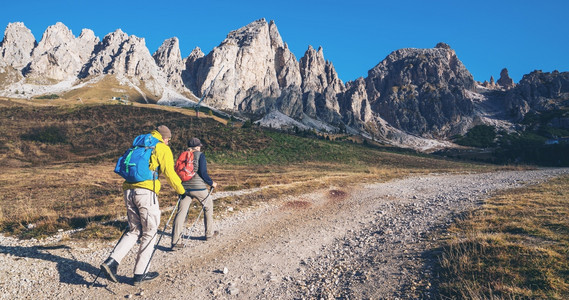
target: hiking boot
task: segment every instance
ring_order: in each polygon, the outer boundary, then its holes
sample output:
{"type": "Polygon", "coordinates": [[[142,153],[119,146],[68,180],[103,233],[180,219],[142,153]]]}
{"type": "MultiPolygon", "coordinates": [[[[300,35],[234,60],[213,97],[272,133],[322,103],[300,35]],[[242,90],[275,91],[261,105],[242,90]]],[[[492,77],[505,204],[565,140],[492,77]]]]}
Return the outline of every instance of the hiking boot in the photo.
{"type": "Polygon", "coordinates": [[[142,274],[142,275],[135,274],[133,280],[134,280],[133,285],[136,286],[140,285],[141,284],[145,281],[149,281],[153,280],[159,276],[159,273],[157,272],[147,272],[146,274],[142,274]]]}
{"type": "Polygon", "coordinates": [[[119,263],[115,260],[113,258],[109,257],[105,262],[100,265],[101,270],[105,273],[108,279],[116,283],[118,282],[117,278],[116,277],[117,270],[119,263]]]}
{"type": "Polygon", "coordinates": [[[206,241],[210,241],[216,239],[219,235],[220,234],[219,231],[214,231],[213,235],[209,236],[206,236],[206,241]]]}

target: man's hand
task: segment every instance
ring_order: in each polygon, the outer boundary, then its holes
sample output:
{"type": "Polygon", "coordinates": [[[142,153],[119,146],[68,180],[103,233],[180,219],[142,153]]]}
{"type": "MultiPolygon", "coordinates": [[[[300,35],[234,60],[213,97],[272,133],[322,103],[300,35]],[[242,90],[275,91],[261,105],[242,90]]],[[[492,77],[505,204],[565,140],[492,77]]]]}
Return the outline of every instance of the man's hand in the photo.
{"type": "Polygon", "coordinates": [[[213,181],[212,188],[216,188],[218,184],[216,183],[218,182],[213,181]]]}

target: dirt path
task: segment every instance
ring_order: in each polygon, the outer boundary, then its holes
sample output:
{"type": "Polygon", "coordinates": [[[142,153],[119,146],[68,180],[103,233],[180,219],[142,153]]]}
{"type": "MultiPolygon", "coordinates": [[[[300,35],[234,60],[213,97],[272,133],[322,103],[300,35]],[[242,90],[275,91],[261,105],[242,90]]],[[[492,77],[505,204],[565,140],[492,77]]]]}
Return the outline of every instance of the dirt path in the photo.
{"type": "MultiPolygon", "coordinates": [[[[194,231],[187,248],[173,252],[165,251],[170,242],[170,236],[163,237],[150,269],[160,272],[160,277],[139,287],[130,286],[134,257],[131,252],[118,269],[120,284],[114,284],[101,277],[93,288],[86,287],[98,273],[98,266],[108,255],[116,241],[105,243],[88,242],[84,243],[67,242],[67,246],[43,247],[34,241],[21,241],[0,237],[0,299],[35,298],[57,298],[90,299],[131,297],[137,299],[299,299],[344,297],[349,299],[406,298],[436,298],[436,288],[430,285],[432,258],[429,252],[434,242],[431,234],[436,230],[445,227],[457,214],[473,208],[496,191],[543,181],[552,176],[569,173],[569,169],[549,169],[544,170],[452,175],[446,174],[433,174],[362,186],[351,190],[332,187],[307,193],[298,197],[286,197],[258,207],[236,212],[214,212],[227,217],[217,220],[216,227],[222,233],[216,240],[206,242],[194,231]]],[[[199,233],[204,229],[200,219],[199,233]]]]}

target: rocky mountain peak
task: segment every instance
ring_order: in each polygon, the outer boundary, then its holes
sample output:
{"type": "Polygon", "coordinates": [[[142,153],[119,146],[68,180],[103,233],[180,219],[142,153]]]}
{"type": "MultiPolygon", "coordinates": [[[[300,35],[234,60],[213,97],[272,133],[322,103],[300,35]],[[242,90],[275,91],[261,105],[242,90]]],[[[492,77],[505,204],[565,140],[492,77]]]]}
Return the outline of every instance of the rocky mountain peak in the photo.
{"type": "Polygon", "coordinates": [[[43,34],[42,38],[33,52],[33,56],[39,56],[51,49],[64,45],[73,43],[75,38],[71,30],[62,23],[59,22],[54,25],[49,26],[43,34]]]}
{"type": "Polygon", "coordinates": [[[89,59],[96,45],[100,43],[100,39],[96,36],[92,30],[88,29],[83,29],[80,35],[76,40],[76,45],[78,49],[78,54],[82,63],[85,64],[89,59]]]}
{"type": "MultiPolygon", "coordinates": [[[[165,82],[165,76],[159,69],[154,59],[145,44],[145,39],[133,35],[129,36],[118,28],[115,32],[107,34],[103,39],[103,41],[96,46],[92,56],[88,63],[84,66],[79,77],[97,76],[99,75],[112,74],[116,75],[120,78],[126,78],[131,81],[133,85],[139,86],[148,92],[150,97],[156,100],[163,93],[165,82]]],[[[147,95],[142,95],[146,99],[147,95]]]]}
{"type": "Polygon", "coordinates": [[[233,43],[240,47],[247,47],[252,45],[256,41],[258,41],[258,37],[262,36],[263,39],[270,38],[270,36],[268,33],[269,29],[268,24],[264,18],[262,18],[236,30],[230,32],[222,43],[233,43]]]}
{"type": "Polygon", "coordinates": [[[540,70],[536,70],[528,74],[524,75],[518,84],[514,87],[508,90],[506,94],[505,100],[508,111],[514,114],[514,117],[520,120],[530,111],[538,112],[569,106],[569,72],[543,72],[540,70]]]}
{"type": "Polygon", "coordinates": [[[188,59],[195,59],[193,60],[204,57],[206,55],[203,52],[200,47],[195,47],[192,51],[188,57],[188,59]]]}
{"type": "Polygon", "coordinates": [[[49,83],[54,80],[57,81],[75,78],[83,66],[89,59],[95,46],[100,41],[91,30],[83,30],[82,34],[79,38],[75,38],[71,30],[62,23],[58,23],[48,27],[37,47],[33,50],[31,63],[23,70],[27,78],[32,79],[38,83],[49,83]]]}
{"type": "Polygon", "coordinates": [[[19,70],[23,69],[31,60],[31,55],[33,50],[36,46],[36,42],[35,38],[29,29],[22,22],[8,23],[8,25],[5,31],[3,40],[1,43],[0,52],[0,56],[7,65],[19,70]]]}
{"type": "Polygon", "coordinates": [[[184,86],[181,75],[184,68],[184,64],[182,60],[179,44],[178,38],[174,37],[164,41],[162,45],[159,48],[153,55],[154,60],[159,68],[162,70],[167,77],[167,81],[174,87],[175,87],[181,90],[184,86]]]}
{"type": "Polygon", "coordinates": [[[366,83],[368,90],[368,94],[373,110],[379,114],[396,128],[420,135],[436,132],[441,135],[452,134],[462,130],[459,120],[472,114],[473,110],[472,102],[465,95],[465,90],[470,90],[474,88],[474,79],[457,57],[455,53],[448,45],[439,43],[437,48],[429,49],[418,49],[410,48],[394,51],[375,67],[369,71],[366,83]]]}
{"type": "Polygon", "coordinates": [[[182,79],[186,87],[190,89],[193,93],[197,95],[196,91],[199,90],[198,85],[197,74],[204,74],[198,71],[200,66],[201,66],[200,61],[205,55],[199,47],[195,47],[189,55],[189,56],[182,61],[185,66],[185,70],[182,71],[182,79]]]}
{"type": "Polygon", "coordinates": [[[120,29],[117,29],[113,32],[106,35],[103,39],[101,47],[110,47],[118,49],[126,40],[128,40],[129,36],[119,28],[120,29]]]}
{"type": "Polygon", "coordinates": [[[163,43],[153,55],[153,59],[154,58],[158,66],[162,68],[166,66],[168,63],[172,62],[181,63],[182,61],[181,54],[179,46],[179,41],[177,37],[172,37],[172,38],[165,40],[163,43]]]}
{"type": "Polygon", "coordinates": [[[188,57],[184,59],[184,63],[187,71],[191,71],[194,67],[194,64],[199,60],[205,56],[205,55],[199,47],[195,47],[191,52],[188,57]]]}
{"type": "Polygon", "coordinates": [[[265,19],[260,19],[229,33],[224,41],[204,58],[198,60],[191,67],[196,70],[194,93],[199,96],[203,94],[223,66],[223,70],[211,92],[213,98],[208,102],[225,109],[233,109],[239,107],[249,107],[253,111],[258,110],[248,104],[251,99],[278,97],[280,93],[278,74],[275,63],[282,44],[279,33],[273,21],[270,26],[265,19]]]}
{"type": "Polygon", "coordinates": [[[300,60],[300,72],[303,78],[302,89],[305,91],[312,90],[321,94],[328,85],[326,70],[326,62],[324,58],[322,46],[316,51],[310,44],[304,55],[300,60]]]}
{"type": "Polygon", "coordinates": [[[428,49],[405,48],[394,51],[368,73],[370,77],[382,79],[389,75],[397,75],[391,77],[396,85],[404,85],[412,83],[442,83],[447,82],[451,84],[464,86],[468,89],[474,88],[474,79],[470,73],[458,58],[453,49],[439,46],[438,48],[428,49]]]}
{"type": "Polygon", "coordinates": [[[447,44],[443,42],[440,42],[434,47],[437,48],[451,50],[451,49],[450,45],[447,44]]]}
{"type": "Polygon", "coordinates": [[[515,86],[514,82],[509,76],[509,74],[507,68],[504,68],[500,73],[500,77],[496,83],[506,89],[509,89],[515,86]]]}
{"type": "MultiPolygon", "coordinates": [[[[148,56],[150,56],[148,50],[144,51],[141,47],[145,47],[145,43],[144,39],[133,36],[130,37],[120,29],[106,35],[101,43],[96,47],[94,55],[84,69],[83,72],[85,76],[90,75],[98,75],[106,73],[113,74],[137,75],[135,74],[129,74],[129,66],[127,66],[126,54],[133,54],[136,52],[148,52],[148,56]]],[[[130,67],[137,67],[132,63],[135,63],[129,59],[129,63],[130,67]]]]}
{"type": "MultiPolygon", "coordinates": [[[[268,26],[269,26],[269,35],[271,39],[271,46],[275,49],[281,48],[285,48],[282,38],[280,34],[274,21],[272,20],[271,20],[268,26]]],[[[288,49],[288,46],[285,47],[288,49]]]]}
{"type": "Polygon", "coordinates": [[[332,64],[324,59],[323,48],[319,47],[317,51],[311,46],[309,46],[303,57],[299,60],[300,71],[302,78],[302,90],[305,95],[305,113],[309,116],[320,119],[327,122],[336,123],[340,123],[340,109],[338,101],[338,94],[344,91],[345,87],[339,78],[332,64]]]}

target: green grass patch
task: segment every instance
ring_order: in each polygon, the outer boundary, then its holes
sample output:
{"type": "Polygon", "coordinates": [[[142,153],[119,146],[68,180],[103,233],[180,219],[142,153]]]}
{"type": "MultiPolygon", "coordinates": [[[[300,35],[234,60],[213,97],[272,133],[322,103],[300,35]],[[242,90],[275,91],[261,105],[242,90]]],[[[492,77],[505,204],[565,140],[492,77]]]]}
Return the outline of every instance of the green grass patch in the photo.
{"type": "Polygon", "coordinates": [[[265,132],[264,135],[269,138],[271,142],[267,146],[262,149],[244,149],[240,151],[217,151],[211,154],[212,160],[221,163],[243,165],[256,165],[298,163],[309,161],[332,162],[353,163],[359,160],[359,156],[364,155],[366,150],[364,147],[347,143],[337,143],[314,138],[304,138],[276,132],[265,132]]]}
{"type": "Polygon", "coordinates": [[[503,193],[487,201],[482,208],[450,227],[451,239],[444,247],[439,259],[440,265],[440,278],[439,287],[442,298],[481,299],[569,299],[569,231],[569,176],[563,176],[542,184],[503,193]]]}
{"type": "Polygon", "coordinates": [[[56,99],[60,98],[59,95],[55,94],[51,94],[47,95],[44,95],[36,97],[36,99],[56,99]]]}

